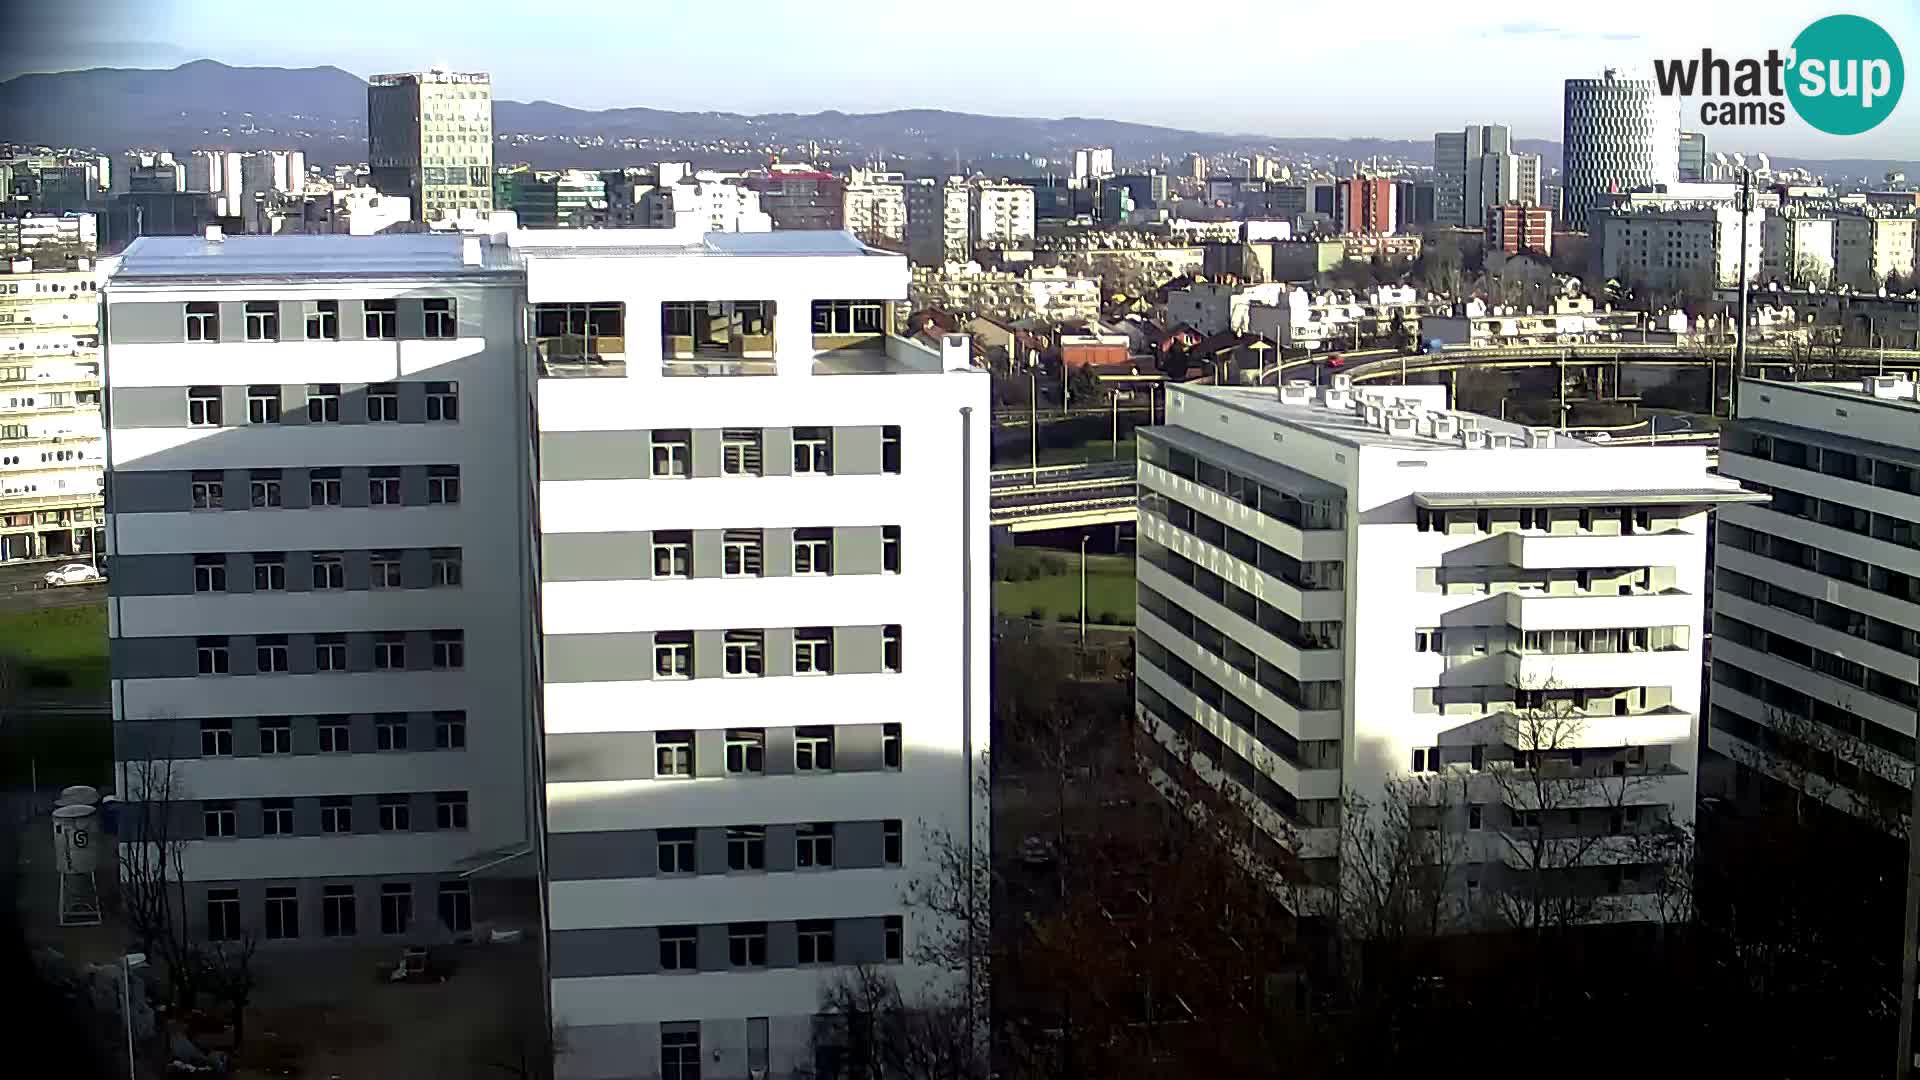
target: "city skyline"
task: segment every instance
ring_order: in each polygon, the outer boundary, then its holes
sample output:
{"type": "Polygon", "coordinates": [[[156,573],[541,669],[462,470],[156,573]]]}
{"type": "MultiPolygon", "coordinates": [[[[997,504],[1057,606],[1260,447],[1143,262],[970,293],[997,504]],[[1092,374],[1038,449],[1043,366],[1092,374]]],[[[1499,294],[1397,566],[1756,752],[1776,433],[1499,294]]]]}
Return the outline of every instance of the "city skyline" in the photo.
{"type": "MultiPolygon", "coordinates": [[[[590,0],[569,20],[482,26],[456,46],[399,44],[433,39],[433,14],[379,8],[380,45],[355,34],[375,9],[357,0],[334,4],[332,17],[287,40],[262,40],[230,0],[135,5],[126,0],[79,0],[79,17],[39,26],[26,12],[10,11],[0,75],[97,67],[169,67],[204,57],[239,66],[336,66],[361,76],[437,65],[490,71],[500,100],[546,100],[583,109],[640,107],[748,113],[877,112],[916,106],[1006,116],[1086,116],[1229,134],[1426,140],[1463,123],[1506,123],[1518,138],[1558,140],[1563,79],[1597,76],[1605,66],[1646,69],[1654,58],[1695,54],[1705,45],[1728,57],[1787,47],[1805,23],[1803,14],[1761,14],[1720,2],[1676,10],[1641,0],[1485,28],[1463,25],[1427,5],[1387,0],[1371,37],[1293,42],[1291,13],[1229,2],[1219,22],[1284,42],[1271,51],[1242,49],[1252,74],[1231,98],[1193,86],[1191,63],[1139,64],[1129,28],[1096,26],[1087,11],[1035,12],[1001,0],[979,0],[963,26],[930,28],[921,16],[858,0],[830,24],[794,20],[762,0],[747,0],[734,26],[762,28],[714,44],[700,22],[657,20],[637,35],[572,33],[579,24],[619,27],[632,11],[590,0]],[[847,49],[849,24],[867,36],[860,63],[821,68],[818,57],[847,49]],[[1446,80],[1434,80],[1432,64],[1449,51],[1456,59],[1446,80]],[[1051,38],[1068,47],[1043,65],[1042,45],[1051,38]]],[[[1784,127],[1708,128],[1710,147],[1820,158],[1899,158],[1920,142],[1920,107],[1904,101],[1878,129],[1855,137],[1822,136],[1791,115],[1784,127]]],[[[1856,7],[1899,40],[1913,40],[1919,20],[1911,6],[1875,0],[1856,7]]],[[[1681,107],[1680,128],[1699,128],[1696,100],[1681,107]]],[[[1220,56],[1202,41],[1193,59],[1220,56]]]]}

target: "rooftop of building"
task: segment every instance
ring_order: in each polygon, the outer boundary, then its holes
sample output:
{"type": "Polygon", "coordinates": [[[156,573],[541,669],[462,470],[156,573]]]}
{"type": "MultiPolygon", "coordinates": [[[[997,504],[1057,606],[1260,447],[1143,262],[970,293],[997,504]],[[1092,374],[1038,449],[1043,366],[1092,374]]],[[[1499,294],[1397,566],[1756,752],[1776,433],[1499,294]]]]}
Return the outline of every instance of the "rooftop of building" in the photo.
{"type": "Polygon", "coordinates": [[[1742,387],[1763,395],[1775,389],[1802,392],[1835,397],[1853,401],[1871,401],[1874,405],[1920,413],[1920,385],[1906,375],[1869,375],[1862,378],[1843,381],[1795,381],[1755,379],[1744,379],[1742,387]]]}
{"type": "MultiPolygon", "coordinates": [[[[1527,447],[1532,428],[1506,420],[1437,407],[1445,401],[1444,385],[1396,387],[1314,388],[1294,383],[1284,387],[1211,386],[1186,384],[1181,390],[1320,437],[1359,447],[1433,451],[1464,448],[1456,433],[1468,425],[1484,433],[1503,435],[1516,446],[1527,447]],[[1417,422],[1409,430],[1391,431],[1370,417],[1369,402],[1378,407],[1381,415],[1396,408],[1429,421],[1425,426],[1417,422]],[[1452,426],[1443,438],[1431,421],[1435,416],[1451,417],[1452,426]]],[[[1599,450],[1599,446],[1558,432],[1552,442],[1553,448],[1599,450]]]]}

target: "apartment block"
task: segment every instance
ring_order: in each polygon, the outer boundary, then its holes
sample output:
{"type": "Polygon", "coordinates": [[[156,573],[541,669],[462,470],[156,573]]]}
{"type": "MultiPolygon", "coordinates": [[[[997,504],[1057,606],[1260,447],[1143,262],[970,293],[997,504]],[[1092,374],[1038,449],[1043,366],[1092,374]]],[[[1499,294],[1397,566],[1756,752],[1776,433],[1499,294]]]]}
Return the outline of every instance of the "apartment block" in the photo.
{"type": "Polygon", "coordinates": [[[878,180],[847,185],[844,197],[844,220],[847,228],[866,243],[883,246],[896,250],[904,250],[907,240],[907,214],[906,187],[903,182],[878,180]]]}
{"type": "Polygon", "coordinates": [[[1515,254],[1551,255],[1552,215],[1545,207],[1522,203],[1507,203],[1486,208],[1485,234],[1487,250],[1515,254]]]}
{"type": "MultiPolygon", "coordinates": [[[[1470,900],[1517,889],[1515,858],[1538,828],[1614,837],[1691,819],[1702,662],[1706,527],[1713,506],[1752,497],[1710,474],[1702,447],[1602,448],[1553,432],[1445,410],[1443,387],[1355,388],[1341,375],[1327,389],[1170,387],[1167,426],[1141,430],[1136,708],[1170,775],[1183,758],[1207,781],[1237,790],[1273,835],[1297,840],[1313,881],[1337,876],[1342,793],[1377,798],[1385,782],[1440,777],[1460,786],[1446,822],[1464,837],[1463,889],[1470,900]],[[1547,821],[1498,776],[1515,767],[1593,783],[1593,795],[1560,803],[1547,821]],[[1558,722],[1550,744],[1529,723],[1545,714],[1558,722]]],[[[1651,878],[1626,840],[1605,840],[1577,864],[1553,867],[1555,886],[1584,891],[1630,915],[1651,878]]]]}
{"type": "Polygon", "coordinates": [[[87,259],[76,259],[68,269],[36,268],[30,259],[15,258],[0,275],[0,563],[87,556],[97,552],[102,518],[102,481],[105,452],[101,419],[98,272],[87,259]]]}
{"type": "Polygon", "coordinates": [[[493,208],[493,139],[490,76],[485,73],[460,73],[434,69],[426,72],[374,75],[368,82],[368,141],[369,183],[383,194],[408,198],[416,221],[433,222],[458,216],[461,211],[486,213],[493,208]]]}
{"type": "Polygon", "coordinates": [[[567,1034],[557,1074],[593,1078],[787,1075],[810,1060],[821,987],[856,963],[888,971],[911,1001],[952,989],[952,973],[916,961],[915,944],[940,927],[905,903],[906,883],[934,872],[941,837],[986,844],[988,387],[962,340],[935,351],[893,334],[892,307],[907,294],[908,262],[837,233],[709,234],[695,221],[675,230],[522,230],[493,234],[141,239],[107,286],[116,751],[130,785],[153,759],[170,761],[176,785],[166,818],[186,840],[187,910],[215,938],[254,932],[268,946],[449,940],[499,925],[544,929],[551,1022],[567,1034]]]}
{"type": "Polygon", "coordinates": [[[1722,432],[1720,472],[1772,497],[1769,504],[1727,508],[1715,532],[1712,681],[1703,784],[1722,797],[1757,796],[1767,779],[1824,800],[1841,809],[1888,823],[1910,808],[1920,629],[1920,406],[1907,376],[1872,376],[1848,383],[1797,383],[1745,380],[1739,385],[1738,418],[1722,432]]]}
{"type": "Polygon", "coordinates": [[[940,267],[948,263],[965,263],[971,251],[971,200],[969,188],[961,178],[952,177],[944,185],[924,178],[908,186],[906,194],[909,257],[914,266],[940,267]]]}
{"type": "Polygon", "coordinates": [[[972,204],[971,238],[974,246],[1007,249],[1031,247],[1035,236],[1035,192],[1032,187],[1016,184],[982,184],[974,187],[971,192],[972,204]]]}

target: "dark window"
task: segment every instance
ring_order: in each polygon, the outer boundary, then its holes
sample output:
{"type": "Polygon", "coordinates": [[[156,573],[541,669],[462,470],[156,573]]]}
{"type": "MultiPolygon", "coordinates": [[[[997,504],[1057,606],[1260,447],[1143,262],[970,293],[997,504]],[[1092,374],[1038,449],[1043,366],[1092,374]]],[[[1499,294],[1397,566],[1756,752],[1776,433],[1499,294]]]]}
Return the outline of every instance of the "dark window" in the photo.
{"type": "Polygon", "coordinates": [[[885,723],[882,732],[882,746],[883,766],[892,769],[899,769],[902,763],[902,732],[900,723],[885,723]]]}
{"type": "Polygon", "coordinates": [[[284,755],[292,753],[291,742],[292,722],[290,717],[262,717],[258,723],[258,730],[261,755],[284,755]]]}
{"type": "Polygon", "coordinates": [[[727,828],[728,869],[736,871],[765,870],[765,828],[761,826],[741,826],[727,828]]]}
{"type": "Polygon", "coordinates": [[[320,384],[308,386],[307,413],[309,423],[336,423],[340,421],[340,399],[341,393],[339,384],[320,384]]]}
{"type": "Polygon", "coordinates": [[[701,1080],[701,1046],[697,1023],[662,1025],[660,1040],[661,1080],[701,1080]]]}
{"type": "Polygon", "coordinates": [[[376,749],[382,751],[403,751],[407,749],[407,722],[405,714],[386,713],[377,715],[375,723],[376,749]]]}
{"type": "Polygon", "coordinates": [[[803,965],[814,964],[832,964],[835,960],[835,927],[832,920],[802,920],[797,924],[798,962],[803,965]]]}
{"type": "Polygon", "coordinates": [[[393,339],[397,337],[397,300],[369,300],[364,303],[365,327],[365,337],[369,339],[393,339]]]}
{"type": "Polygon", "coordinates": [[[339,340],[339,301],[323,300],[316,303],[316,309],[306,315],[306,339],[311,340],[339,340]]]}
{"type": "Polygon", "coordinates": [[[200,722],[201,732],[201,756],[230,756],[234,753],[232,723],[231,719],[205,719],[200,722]]]}
{"type": "Polygon", "coordinates": [[[449,381],[438,381],[426,383],[426,419],[430,422],[456,422],[459,418],[459,406],[458,383],[449,381]]]}
{"type": "Polygon", "coordinates": [[[380,831],[401,832],[411,831],[410,808],[410,798],[405,794],[379,795],[377,820],[380,831]]]}
{"type": "Polygon", "coordinates": [[[464,933],[472,930],[471,892],[469,886],[465,881],[440,882],[438,888],[438,913],[442,926],[450,932],[464,933]]]}
{"type": "Polygon", "coordinates": [[[186,304],[185,315],[186,340],[190,342],[214,342],[219,340],[219,305],[215,302],[194,302],[186,304]]]}
{"type": "Polygon", "coordinates": [[[894,962],[902,961],[904,956],[904,920],[902,916],[886,916],[884,920],[884,957],[887,961],[894,962]]]}
{"type": "Polygon", "coordinates": [[[901,472],[901,427],[893,425],[887,425],[882,427],[882,468],[885,473],[897,474],[901,472]]]}
{"type": "Polygon", "coordinates": [[[901,528],[897,526],[882,526],[882,567],[884,572],[898,574],[901,570],[901,528]]]}
{"type": "Polygon", "coordinates": [[[449,339],[457,336],[457,323],[454,300],[450,298],[429,298],[424,300],[424,336],[430,339],[449,339]]]}
{"type": "Polygon", "coordinates": [[[369,422],[395,422],[399,421],[398,396],[397,387],[393,383],[371,384],[366,389],[366,402],[367,418],[369,422]]]}
{"type": "Polygon", "coordinates": [[[889,819],[883,822],[883,862],[888,865],[899,866],[903,860],[903,822],[899,819],[889,819]]]}
{"type": "Polygon", "coordinates": [[[438,792],[435,797],[436,805],[436,828],[443,830],[464,830],[468,828],[468,796],[466,791],[438,792]]]}
{"type": "Polygon", "coordinates": [[[729,962],[733,967],[752,968],[764,967],[766,963],[767,928],[765,923],[731,923],[728,928],[729,948],[729,962]]]}
{"type": "Polygon", "coordinates": [[[188,420],[189,426],[210,427],[219,427],[222,422],[222,400],[220,388],[208,386],[189,387],[188,394],[189,413],[188,420]]]}
{"type": "Polygon", "coordinates": [[[261,424],[278,423],[281,417],[281,389],[276,385],[250,385],[248,389],[248,423],[257,425],[261,424]]]}
{"type": "Polygon", "coordinates": [[[352,936],[357,933],[357,911],[353,885],[324,885],[322,892],[322,934],[328,937],[352,936]]]}
{"type": "Polygon", "coordinates": [[[242,936],[240,899],[238,889],[209,889],[207,893],[207,938],[213,941],[238,941],[242,936]]]}
{"type": "Polygon", "coordinates": [[[725,736],[725,759],[726,771],[731,774],[764,773],[765,729],[754,728],[750,729],[728,729],[725,736]]]}
{"type": "Polygon", "coordinates": [[[270,301],[246,302],[244,310],[246,337],[247,341],[278,341],[280,336],[278,322],[279,312],[277,303],[270,301]]]}
{"type": "Polygon", "coordinates": [[[796,826],[796,866],[800,868],[828,868],[834,866],[834,833],[832,823],[804,823],[796,826]]]}
{"type": "Polygon", "coordinates": [[[467,728],[465,713],[457,711],[444,711],[435,713],[435,749],[465,749],[467,728]]]}
{"type": "Polygon", "coordinates": [[[382,934],[397,935],[407,933],[410,928],[413,914],[413,904],[412,885],[405,883],[382,883],[380,899],[381,929],[382,934]]]}
{"type": "Polygon", "coordinates": [[[664,829],[656,831],[658,872],[662,874],[692,874],[697,872],[696,865],[695,837],[693,829],[664,829]]]}
{"type": "Polygon", "coordinates": [[[682,970],[693,970],[697,968],[697,929],[690,926],[666,926],[659,929],[660,965],[663,970],[675,971],[682,970]]]}

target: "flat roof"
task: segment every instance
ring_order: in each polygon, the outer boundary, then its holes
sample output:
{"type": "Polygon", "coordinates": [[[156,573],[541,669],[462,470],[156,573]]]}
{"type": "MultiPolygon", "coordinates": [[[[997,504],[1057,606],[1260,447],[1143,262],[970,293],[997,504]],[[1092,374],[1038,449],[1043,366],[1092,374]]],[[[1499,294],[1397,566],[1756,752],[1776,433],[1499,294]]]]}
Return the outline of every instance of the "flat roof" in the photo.
{"type": "Polygon", "coordinates": [[[1416,505],[1431,509],[1470,509],[1486,507],[1586,507],[1616,505],[1686,505],[1732,503],[1762,503],[1770,501],[1770,495],[1745,490],[1732,480],[1718,485],[1650,490],[1644,489],[1613,489],[1578,491],[1557,491],[1415,492],[1416,505]]]}
{"type": "MultiPolygon", "coordinates": [[[[1275,386],[1251,387],[1172,384],[1182,391],[1288,426],[1354,446],[1374,446],[1392,449],[1433,451],[1465,450],[1456,440],[1415,434],[1390,434],[1367,422],[1365,413],[1322,406],[1317,396],[1307,405],[1280,402],[1275,386]]],[[[1462,420],[1471,420],[1481,431],[1506,434],[1517,440],[1526,437],[1527,426],[1475,413],[1441,409],[1435,410],[1462,420]]],[[[1556,430],[1553,449],[1602,449],[1597,445],[1556,430]]],[[[1394,398],[1392,386],[1355,387],[1352,394],[1394,398]]]]}
{"type": "Polygon", "coordinates": [[[484,273],[496,267],[466,265],[463,255],[465,237],[458,234],[406,233],[365,236],[318,234],[242,235],[211,241],[198,237],[138,237],[123,253],[113,279],[122,281],[230,278],[267,278],[313,276],[352,276],[385,277],[484,273]]]}
{"type": "MultiPolygon", "coordinates": [[[[1865,390],[1865,375],[1860,379],[1841,381],[1805,381],[1799,382],[1783,380],[1748,378],[1742,380],[1743,386],[1750,387],[1757,393],[1766,393],[1779,390],[1834,396],[1852,401],[1908,410],[1920,410],[1920,401],[1913,397],[1879,397],[1865,390]]],[[[1902,376],[1902,382],[1911,388],[1914,384],[1902,376]]]]}

